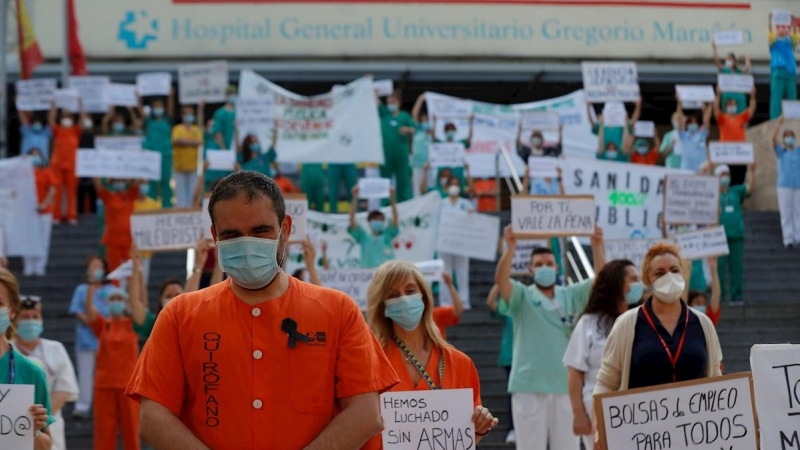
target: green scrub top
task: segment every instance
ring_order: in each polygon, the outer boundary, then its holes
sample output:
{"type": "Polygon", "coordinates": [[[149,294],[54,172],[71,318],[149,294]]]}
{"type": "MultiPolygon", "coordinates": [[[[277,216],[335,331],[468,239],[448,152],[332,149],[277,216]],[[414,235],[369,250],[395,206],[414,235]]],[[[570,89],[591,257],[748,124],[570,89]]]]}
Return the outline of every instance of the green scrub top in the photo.
{"type": "Polygon", "coordinates": [[[12,351],[14,356],[15,376],[14,384],[34,386],[34,400],[33,404],[39,404],[45,407],[48,413],[47,426],[55,422],[52,414],[49,391],[46,376],[43,370],[32,361],[14,349],[6,352],[0,360],[0,384],[10,384],[10,363],[12,351]]]}
{"type": "Polygon", "coordinates": [[[147,341],[152,333],[157,315],[150,311],[147,311],[145,319],[142,325],[137,325],[135,321],[133,323],[133,329],[139,336],[143,341],[147,341]]]}
{"type": "Polygon", "coordinates": [[[378,106],[381,123],[381,129],[383,141],[384,152],[386,156],[405,155],[410,154],[409,139],[407,135],[401,135],[399,131],[401,127],[412,127],[416,129],[417,125],[411,116],[406,111],[399,111],[398,115],[394,116],[384,104],[378,106]]]}
{"type": "MultiPolygon", "coordinates": [[[[682,165],[682,157],[676,154],[673,147],[673,152],[666,158],[665,163],[665,167],[669,168],[673,168],[680,169],[682,165]]],[[[674,129],[665,133],[659,151],[663,154],[667,149],[675,140],[676,132],[674,129]]]]}
{"type": "Polygon", "coordinates": [[[394,251],[392,243],[393,239],[399,234],[398,228],[392,225],[386,226],[384,232],[376,236],[372,233],[368,233],[358,224],[355,228],[349,228],[348,232],[352,238],[356,240],[361,246],[361,268],[376,268],[388,261],[394,259],[394,251]]]}
{"type": "Polygon", "coordinates": [[[255,171],[263,174],[269,177],[272,177],[272,170],[271,165],[276,159],[276,153],[274,148],[270,148],[267,153],[260,154],[242,165],[243,170],[255,171]]]}
{"type": "Polygon", "coordinates": [[[510,393],[568,394],[567,379],[567,369],[561,360],[567,348],[572,331],[588,301],[594,279],[589,279],[583,282],[564,287],[556,285],[553,300],[542,294],[535,285],[527,286],[515,280],[511,280],[513,291],[510,299],[500,299],[497,312],[512,317],[514,325],[513,365],[508,388],[510,393]]]}
{"type": "Polygon", "coordinates": [[[746,186],[744,185],[730,186],[727,193],[720,192],[720,222],[724,227],[727,238],[743,238],[745,231],[744,219],[742,209],[742,204],[745,199],[749,197],[746,186]]]}
{"type": "Polygon", "coordinates": [[[235,116],[236,118],[235,110],[230,110],[223,106],[215,111],[213,118],[214,122],[213,130],[212,131],[214,135],[221,133],[223,137],[223,141],[226,145],[227,148],[231,148],[235,132],[235,116]]]}
{"type": "Polygon", "coordinates": [[[144,120],[144,139],[143,148],[160,151],[172,151],[172,143],[171,139],[173,126],[171,120],[165,117],[157,119],[152,116],[147,116],[144,120]]]}

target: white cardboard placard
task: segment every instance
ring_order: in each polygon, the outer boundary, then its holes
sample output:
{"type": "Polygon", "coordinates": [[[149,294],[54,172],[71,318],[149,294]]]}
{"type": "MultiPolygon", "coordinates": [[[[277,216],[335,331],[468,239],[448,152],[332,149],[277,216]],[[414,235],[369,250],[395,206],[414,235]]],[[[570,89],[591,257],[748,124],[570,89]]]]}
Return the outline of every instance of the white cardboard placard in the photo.
{"type": "Polygon", "coordinates": [[[558,159],[553,157],[542,157],[530,156],[528,159],[528,171],[530,178],[556,178],[558,175],[558,159]]]}
{"type": "Polygon", "coordinates": [[[124,151],[142,151],[142,137],[134,136],[129,137],[127,136],[122,137],[106,136],[95,136],[95,150],[124,151]]]}
{"type": "Polygon", "coordinates": [[[463,143],[459,142],[450,142],[446,143],[434,143],[428,145],[429,159],[430,166],[434,168],[445,167],[463,167],[465,156],[465,148],[463,143]]]}
{"type": "Polygon", "coordinates": [[[709,142],[709,157],[711,162],[715,164],[752,164],[754,161],[754,147],[752,142],[709,142]]]}
{"type": "Polygon", "coordinates": [[[206,233],[202,210],[162,210],[155,212],[142,212],[131,216],[131,229],[133,240],[140,251],[162,251],[194,248],[200,238],[206,233]]]}
{"type": "Polygon", "coordinates": [[[18,80],[15,82],[16,94],[16,107],[18,111],[36,111],[49,110],[51,107],[51,103],[57,89],[57,83],[55,79],[31,79],[29,80],[18,80]]]}
{"type": "Polygon", "coordinates": [[[292,228],[290,236],[290,240],[305,240],[308,235],[308,201],[305,194],[284,194],[284,201],[286,214],[292,217],[292,228]]]}
{"type": "Polygon", "coordinates": [[[475,450],[476,442],[472,417],[474,410],[473,389],[441,389],[437,390],[389,392],[381,394],[380,401],[384,428],[381,434],[384,450],[456,449],[475,450]]]}
{"type": "Polygon", "coordinates": [[[156,151],[129,152],[125,151],[103,151],[80,149],[77,154],[76,167],[76,173],[77,177],[100,178],[142,179],[159,180],[161,175],[161,154],[156,151]]]}
{"type": "Polygon", "coordinates": [[[103,76],[71,76],[69,79],[69,87],[78,91],[81,97],[84,111],[88,113],[106,113],[108,109],[108,103],[106,99],[106,85],[110,82],[109,77],[103,76]]]}
{"type": "Polygon", "coordinates": [[[690,100],[688,101],[682,101],[682,105],[684,110],[697,110],[702,109],[703,105],[703,101],[698,101],[690,100]]]}
{"type": "Polygon", "coordinates": [[[391,180],[386,178],[373,177],[371,178],[362,178],[358,180],[359,198],[364,199],[379,199],[388,198],[390,195],[391,180]]]}
{"type": "Polygon", "coordinates": [[[692,260],[696,260],[718,256],[724,256],[729,254],[729,249],[727,243],[727,238],[723,227],[719,226],[706,228],[690,232],[677,234],[673,236],[676,244],[680,249],[682,257],[692,260]]]}
{"type": "Polygon", "coordinates": [[[54,97],[57,108],[73,112],[79,111],[80,107],[79,101],[80,93],[74,89],[69,88],[67,89],[60,89],[56,90],[54,97]]]}
{"type": "Polygon", "coordinates": [[[714,43],[718,46],[729,46],[744,45],[744,35],[743,31],[739,30],[727,30],[725,31],[718,31],[714,32],[713,37],[714,43]]]}
{"type": "Polygon", "coordinates": [[[240,97],[237,101],[236,106],[236,124],[240,131],[239,136],[240,140],[244,140],[248,134],[256,134],[260,130],[266,130],[274,128],[274,120],[275,120],[273,107],[274,103],[271,98],[244,98],[240,97]]]}
{"type": "MultiPolygon", "coordinates": [[[[716,95],[714,89],[711,85],[676,85],[675,89],[682,103],[691,102],[697,102],[706,103],[715,101],[716,95]]],[[[688,109],[688,107],[684,104],[683,106],[688,109]]]]}
{"type": "Polygon", "coordinates": [[[440,252],[464,256],[485,261],[495,261],[497,257],[497,248],[498,242],[496,238],[500,232],[500,218],[488,215],[445,209],[440,213],[436,244],[436,250],[440,252]]]}
{"type": "Polygon", "coordinates": [[[228,85],[228,65],[226,61],[214,61],[203,63],[180,65],[178,69],[179,77],[179,95],[180,103],[185,105],[192,104],[197,104],[201,101],[208,103],[215,103],[224,102],[226,98],[225,92],[228,85]]]}
{"type": "Polygon", "coordinates": [[[772,15],[771,22],[773,27],[778,26],[790,26],[792,23],[792,12],[787,10],[773,10],[772,15]]]}
{"type": "Polygon", "coordinates": [[[34,384],[0,384],[0,448],[4,449],[25,450],[34,450],[34,435],[37,430],[34,429],[34,419],[28,408],[34,404],[34,384]]]}
{"type": "MultiPolygon", "coordinates": [[[[530,272],[530,263],[533,250],[537,248],[549,248],[549,244],[548,240],[534,239],[518,239],[513,258],[512,267],[512,275],[528,275],[530,272]]],[[[556,259],[560,258],[560,255],[556,255],[556,259]]],[[[504,242],[504,247],[506,246],[504,242]]]]}
{"type": "Polygon", "coordinates": [[[557,112],[537,111],[523,111],[521,114],[521,126],[523,130],[553,131],[559,129],[560,125],[560,116],[557,112]]]}
{"type": "Polygon", "coordinates": [[[665,181],[664,204],[663,215],[665,224],[716,224],[719,219],[719,209],[720,199],[719,178],[712,176],[682,174],[667,176],[665,181]]]}
{"type": "Polygon", "coordinates": [[[323,286],[329,288],[338,290],[345,293],[354,300],[361,310],[367,310],[367,291],[376,271],[373,267],[369,269],[349,269],[327,270],[319,271],[320,280],[323,286]]]}
{"type": "Polygon", "coordinates": [[[109,105],[129,107],[138,107],[138,99],[136,91],[136,86],[132,84],[108,83],[105,88],[105,92],[106,100],[109,105]]]}
{"type": "Polygon", "coordinates": [[[430,283],[443,281],[442,276],[444,272],[444,260],[438,259],[434,260],[420,262],[414,263],[417,267],[422,273],[426,280],[430,283]]]}
{"type": "Polygon", "coordinates": [[[544,237],[561,236],[592,236],[595,232],[595,204],[593,196],[534,196],[518,195],[512,197],[511,206],[511,222],[514,233],[518,236],[544,237]]]}
{"type": "Polygon", "coordinates": [[[655,135],[655,123],[652,121],[638,121],[634,123],[634,136],[644,138],[653,138],[655,135]]]}
{"type": "Polygon", "coordinates": [[[740,74],[728,74],[720,73],[718,76],[718,87],[722,92],[751,93],[754,86],[754,78],[752,75],[740,74]]]}
{"type": "Polygon", "coordinates": [[[232,150],[206,150],[206,160],[209,164],[209,169],[214,170],[219,170],[230,171],[235,169],[236,159],[236,151],[232,150]]]}
{"type": "Polygon", "coordinates": [[[800,444],[800,428],[798,424],[800,413],[800,393],[797,389],[800,385],[800,345],[784,344],[765,345],[761,344],[751,347],[750,359],[756,406],[760,426],[761,450],[798,448],[800,444]]]}
{"type": "Polygon", "coordinates": [[[604,245],[607,261],[622,259],[630,260],[637,268],[641,268],[644,257],[648,250],[653,246],[659,243],[674,243],[673,239],[629,239],[625,240],[604,240],[604,245]]]}
{"type": "Polygon", "coordinates": [[[784,119],[800,119],[800,101],[783,100],[782,104],[783,108],[782,108],[784,119]]]}
{"type": "Polygon", "coordinates": [[[610,101],[636,101],[640,96],[637,67],[635,62],[582,62],[583,85],[587,101],[594,103],[598,103],[610,101]]]}
{"type": "Polygon", "coordinates": [[[171,74],[168,72],[151,72],[149,73],[141,73],[137,75],[136,82],[136,88],[139,95],[143,97],[148,96],[166,96],[170,94],[171,90],[171,74]]]}
{"type": "Polygon", "coordinates": [[[606,102],[602,110],[603,127],[621,127],[625,126],[628,118],[627,111],[623,102],[616,101],[609,101],[611,102],[606,102]]]}
{"type": "Polygon", "coordinates": [[[380,97],[385,97],[389,96],[393,93],[394,89],[393,81],[390,79],[385,79],[383,80],[377,80],[373,81],[373,87],[380,97]]]}
{"type": "Polygon", "coordinates": [[[133,274],[134,269],[134,265],[132,260],[127,260],[107,275],[106,278],[110,280],[124,280],[131,277],[133,274]]]}

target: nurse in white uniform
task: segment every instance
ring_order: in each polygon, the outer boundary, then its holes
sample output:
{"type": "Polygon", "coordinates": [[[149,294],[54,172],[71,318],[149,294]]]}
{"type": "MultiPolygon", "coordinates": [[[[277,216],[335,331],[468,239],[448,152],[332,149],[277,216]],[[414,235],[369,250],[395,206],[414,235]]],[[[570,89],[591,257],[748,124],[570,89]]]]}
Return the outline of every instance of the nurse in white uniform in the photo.
{"type": "MultiPolygon", "coordinates": [[[[439,252],[438,257],[444,261],[444,268],[445,272],[454,275],[454,281],[457,287],[457,290],[464,304],[465,308],[469,309],[469,257],[439,252]]],[[[449,211],[475,212],[473,203],[466,198],[460,197],[462,188],[460,179],[456,176],[449,176],[447,183],[447,196],[442,200],[440,208],[440,215],[449,211]]],[[[449,306],[453,304],[452,297],[447,289],[440,289],[439,295],[440,301],[440,306],[449,306]]]]}

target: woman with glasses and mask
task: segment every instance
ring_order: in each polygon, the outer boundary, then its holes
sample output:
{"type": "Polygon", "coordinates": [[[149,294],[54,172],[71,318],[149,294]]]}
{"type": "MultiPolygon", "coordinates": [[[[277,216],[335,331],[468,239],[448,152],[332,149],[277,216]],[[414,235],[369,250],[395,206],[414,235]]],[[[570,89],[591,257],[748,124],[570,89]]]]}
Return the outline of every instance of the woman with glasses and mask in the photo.
{"type": "Polygon", "coordinates": [[[77,400],[79,391],[74,367],[64,346],[61,342],[41,338],[43,327],[42,302],[39,296],[22,296],[20,310],[16,317],[16,326],[17,332],[14,344],[16,349],[39,366],[45,373],[50,394],[51,413],[55,420],[50,427],[50,431],[52,442],[51,450],[66,450],[65,426],[61,411],[66,403],[77,400]]]}

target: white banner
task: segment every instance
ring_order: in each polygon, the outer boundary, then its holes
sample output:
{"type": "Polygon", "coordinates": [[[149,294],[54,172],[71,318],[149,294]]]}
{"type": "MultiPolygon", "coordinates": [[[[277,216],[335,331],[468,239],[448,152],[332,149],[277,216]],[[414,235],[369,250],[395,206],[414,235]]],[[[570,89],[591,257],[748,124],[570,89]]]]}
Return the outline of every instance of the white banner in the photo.
{"type": "Polygon", "coordinates": [[[683,171],[654,166],[603,161],[588,161],[575,158],[566,158],[563,162],[563,183],[567,195],[594,195],[595,199],[597,224],[603,228],[605,239],[625,239],[660,238],[662,234],[659,225],[659,220],[663,207],[664,175],[687,173],[683,171]]]}
{"type": "Polygon", "coordinates": [[[34,419],[29,410],[30,406],[34,404],[34,384],[0,384],[0,448],[4,449],[25,450],[34,450],[34,435],[38,430],[34,429],[34,419]]]}
{"type": "Polygon", "coordinates": [[[673,237],[681,252],[683,258],[691,260],[698,260],[718,256],[724,256],[730,254],[724,229],[721,225],[709,228],[701,229],[696,231],[676,234],[673,237]]]}
{"type": "Polygon", "coordinates": [[[498,241],[496,237],[500,235],[500,218],[496,216],[458,211],[450,209],[442,209],[440,216],[436,244],[436,248],[438,252],[463,256],[485,261],[496,261],[498,241]]]}
{"type": "Polygon", "coordinates": [[[270,98],[244,98],[240,97],[237,101],[236,106],[236,125],[239,131],[239,137],[240,141],[245,139],[247,135],[252,134],[259,137],[260,142],[271,142],[271,133],[273,132],[275,116],[273,110],[273,100],[270,98]]]}
{"type": "Polygon", "coordinates": [[[108,105],[128,107],[138,107],[138,99],[136,89],[136,85],[130,84],[108,83],[105,88],[105,94],[108,105]]]}
{"type": "Polygon", "coordinates": [[[343,292],[352,298],[363,312],[367,309],[367,291],[377,269],[371,268],[369,269],[347,269],[325,270],[319,271],[319,274],[322,286],[343,292]]]}
{"type": "Polygon", "coordinates": [[[538,157],[532,156],[528,158],[528,173],[531,178],[554,178],[558,176],[558,169],[559,161],[557,158],[549,157],[538,157]]]}
{"type": "Polygon", "coordinates": [[[664,208],[664,222],[668,224],[704,224],[708,225],[718,223],[719,219],[720,191],[718,178],[713,176],[685,175],[667,175],[664,208]]]}
{"type": "Polygon", "coordinates": [[[530,130],[549,131],[558,130],[560,125],[560,117],[558,113],[542,111],[526,111],[521,114],[521,125],[523,130],[530,130]]]}
{"type": "Polygon", "coordinates": [[[75,89],[57,89],[54,95],[57,108],[64,109],[68,111],[75,112],[79,111],[80,107],[79,101],[80,97],[80,93],[75,89]]]}
{"type": "Polygon", "coordinates": [[[607,261],[626,259],[632,261],[637,268],[641,269],[644,257],[649,249],[653,246],[660,243],[674,243],[673,239],[632,239],[628,240],[604,240],[604,246],[607,261]]]}
{"type": "Polygon", "coordinates": [[[366,178],[360,178],[358,181],[358,197],[362,199],[382,199],[390,197],[391,180],[387,178],[371,177],[366,178]]]}
{"type": "Polygon", "coordinates": [[[782,102],[783,110],[782,108],[783,115],[785,119],[800,119],[800,101],[795,101],[785,100],[782,102]]]}
{"type": "Polygon", "coordinates": [[[179,100],[182,105],[197,104],[201,101],[208,103],[220,103],[226,100],[225,92],[228,85],[228,65],[226,61],[214,61],[203,63],[180,65],[178,69],[179,100]]]}
{"type": "Polygon", "coordinates": [[[156,212],[144,212],[131,215],[131,229],[133,240],[140,251],[156,251],[179,250],[193,248],[199,239],[206,231],[204,227],[203,210],[161,210],[156,212]]]}
{"type": "Polygon", "coordinates": [[[761,345],[751,347],[750,360],[755,402],[760,428],[761,450],[800,448],[800,428],[797,421],[800,416],[800,345],[787,344],[761,345]]]}
{"type": "Polygon", "coordinates": [[[754,161],[754,147],[752,142],[709,142],[709,157],[711,162],[715,164],[752,164],[754,161]]]}
{"type": "Polygon", "coordinates": [[[438,168],[442,167],[457,168],[463,167],[465,159],[465,149],[463,143],[457,142],[451,143],[433,143],[428,145],[429,159],[429,163],[432,168],[438,168]]]}
{"type": "Polygon", "coordinates": [[[515,235],[524,237],[579,236],[592,236],[595,231],[595,207],[594,198],[590,196],[536,196],[518,195],[511,198],[511,223],[515,235]]]}
{"type": "Polygon", "coordinates": [[[655,135],[656,130],[655,127],[655,123],[652,121],[638,121],[634,123],[634,137],[653,138],[655,135]]]}
{"type": "Polygon", "coordinates": [[[699,102],[706,103],[715,101],[716,95],[713,87],[709,85],[676,85],[675,88],[679,99],[683,102],[699,102]]]}
{"type": "Polygon", "coordinates": [[[15,157],[11,158],[0,159],[0,189],[12,193],[13,200],[11,214],[12,219],[5,230],[7,246],[6,250],[7,256],[43,256],[45,251],[43,247],[42,232],[38,218],[37,208],[38,202],[33,165],[30,157],[15,157]]]}
{"type": "Polygon", "coordinates": [[[472,416],[474,411],[473,389],[442,389],[438,390],[396,392],[388,392],[381,394],[380,402],[383,421],[382,441],[384,450],[457,449],[474,450],[477,444],[472,416]]]}
{"type": "MultiPolygon", "coordinates": [[[[528,275],[530,272],[530,264],[533,250],[537,248],[549,248],[549,240],[531,239],[518,239],[512,263],[512,275],[528,275]]],[[[560,255],[555,255],[557,260],[560,258],[560,255]]]]}
{"type": "Polygon", "coordinates": [[[206,160],[209,164],[208,169],[213,170],[219,170],[230,171],[234,170],[237,158],[235,150],[206,150],[206,160]]]}
{"type": "Polygon", "coordinates": [[[148,96],[166,96],[170,94],[171,90],[171,74],[168,72],[153,72],[149,73],[141,73],[136,76],[136,87],[138,94],[143,97],[148,96]]]}
{"type": "MultiPolygon", "coordinates": [[[[282,162],[323,163],[345,163],[372,162],[382,164],[384,160],[379,119],[371,79],[366,76],[347,85],[345,90],[337,94],[329,93],[311,97],[302,96],[283,89],[251,71],[241,71],[239,90],[239,96],[243,98],[265,98],[273,100],[275,117],[279,120],[279,132],[276,148],[282,162]]],[[[270,142],[264,138],[261,142],[270,142]]]]}
{"type": "Polygon", "coordinates": [[[744,34],[742,30],[728,30],[726,31],[715,31],[713,34],[713,42],[718,46],[736,46],[745,44],[744,34]]]}
{"type": "Polygon", "coordinates": [[[582,62],[583,85],[587,100],[593,103],[600,103],[610,101],[636,101],[640,96],[637,67],[635,62],[582,62]]]}
{"type": "Polygon", "coordinates": [[[426,107],[430,118],[436,117],[440,119],[467,118],[473,114],[473,105],[471,100],[467,99],[462,99],[432,92],[425,92],[426,107]]]}
{"type": "Polygon", "coordinates": [[[428,282],[430,283],[443,281],[442,276],[444,272],[444,261],[440,259],[435,260],[418,262],[415,264],[420,271],[428,282]]]}
{"type": "Polygon", "coordinates": [[[752,92],[754,85],[754,78],[752,75],[732,74],[719,73],[718,76],[718,87],[723,92],[731,92],[746,93],[748,94],[752,92]]]}
{"type": "Polygon", "coordinates": [[[125,137],[103,136],[95,136],[94,141],[96,150],[127,151],[142,151],[142,137],[138,136],[125,137]]]}
{"type": "Polygon", "coordinates": [[[76,165],[76,175],[80,177],[95,178],[145,179],[152,180],[159,180],[161,175],[161,154],[156,151],[129,152],[125,151],[117,152],[82,149],[78,151],[76,165]]]}
{"type": "Polygon", "coordinates": [[[290,240],[305,240],[308,236],[308,202],[305,194],[285,194],[284,198],[286,214],[292,217],[292,229],[290,235],[290,240]]]}
{"type": "Polygon", "coordinates": [[[106,85],[110,82],[109,77],[103,76],[71,76],[69,79],[69,88],[74,89],[80,94],[84,111],[88,113],[106,113],[108,109],[108,104],[106,100],[106,85]]]}
{"type": "Polygon", "coordinates": [[[54,79],[33,79],[29,80],[18,80],[15,82],[16,92],[16,107],[18,111],[35,111],[50,110],[53,97],[57,89],[57,81],[54,79]]]}

